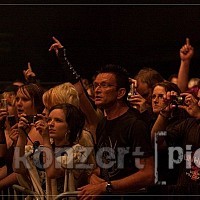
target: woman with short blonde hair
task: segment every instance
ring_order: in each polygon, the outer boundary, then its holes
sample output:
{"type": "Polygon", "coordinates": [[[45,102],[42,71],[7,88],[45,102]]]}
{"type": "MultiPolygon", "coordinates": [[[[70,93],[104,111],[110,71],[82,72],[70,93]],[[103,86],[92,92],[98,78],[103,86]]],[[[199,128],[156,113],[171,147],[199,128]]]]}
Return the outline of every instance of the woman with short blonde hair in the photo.
{"type": "Polygon", "coordinates": [[[47,110],[50,110],[51,107],[58,104],[63,103],[69,103],[79,108],[79,98],[78,93],[75,88],[71,83],[67,82],[56,86],[50,89],[43,94],[43,102],[47,110]]]}

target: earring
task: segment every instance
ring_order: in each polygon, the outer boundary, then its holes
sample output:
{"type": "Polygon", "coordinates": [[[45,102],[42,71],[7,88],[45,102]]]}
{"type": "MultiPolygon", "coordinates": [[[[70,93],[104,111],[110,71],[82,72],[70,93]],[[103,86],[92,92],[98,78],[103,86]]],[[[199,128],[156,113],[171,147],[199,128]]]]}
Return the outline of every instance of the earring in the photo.
{"type": "Polygon", "coordinates": [[[53,144],[54,143],[54,139],[52,138],[50,138],[50,143],[53,144]]]}

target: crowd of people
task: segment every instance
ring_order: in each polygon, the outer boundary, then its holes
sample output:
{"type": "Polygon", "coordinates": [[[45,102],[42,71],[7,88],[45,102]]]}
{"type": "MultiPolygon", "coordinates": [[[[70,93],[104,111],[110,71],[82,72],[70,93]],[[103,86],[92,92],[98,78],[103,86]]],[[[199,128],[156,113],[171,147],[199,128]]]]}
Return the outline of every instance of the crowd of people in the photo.
{"type": "MultiPolygon", "coordinates": [[[[200,143],[200,78],[189,77],[190,62],[195,52],[188,38],[180,50],[180,67],[176,74],[172,74],[167,80],[159,72],[152,68],[144,68],[134,75],[129,74],[124,67],[113,64],[108,64],[102,67],[94,76],[91,84],[78,73],[67,57],[65,48],[57,38],[53,37],[54,42],[48,51],[55,51],[59,64],[62,68],[66,82],[47,89],[37,80],[37,76],[32,70],[29,62],[28,69],[23,71],[26,82],[16,81],[4,88],[0,98],[0,191],[15,185],[20,185],[44,199],[52,200],[66,192],[76,192],[77,198],[82,200],[99,199],[138,199],[150,197],[161,199],[163,195],[168,199],[183,197],[200,199],[200,155],[199,151],[200,143]]],[[[31,194],[27,194],[27,198],[34,198],[31,194]]]]}

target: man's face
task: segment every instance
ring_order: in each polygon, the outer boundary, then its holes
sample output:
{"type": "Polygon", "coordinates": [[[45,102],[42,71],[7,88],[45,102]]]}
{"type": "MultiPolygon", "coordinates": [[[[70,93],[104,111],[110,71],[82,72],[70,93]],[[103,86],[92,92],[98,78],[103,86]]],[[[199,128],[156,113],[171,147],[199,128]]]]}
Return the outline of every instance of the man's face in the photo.
{"type": "Polygon", "coordinates": [[[112,106],[117,100],[118,93],[116,81],[115,75],[111,73],[101,73],[97,75],[96,80],[95,78],[93,85],[94,83],[95,100],[95,104],[100,107],[107,108],[110,106],[112,106]]]}

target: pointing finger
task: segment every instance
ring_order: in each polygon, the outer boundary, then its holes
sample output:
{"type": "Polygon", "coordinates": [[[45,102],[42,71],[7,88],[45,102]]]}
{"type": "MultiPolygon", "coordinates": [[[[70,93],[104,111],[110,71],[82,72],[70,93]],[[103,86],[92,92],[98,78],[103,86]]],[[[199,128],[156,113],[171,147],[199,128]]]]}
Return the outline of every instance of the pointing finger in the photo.
{"type": "Polygon", "coordinates": [[[53,36],[52,38],[56,43],[60,43],[58,39],[53,36]]]}
{"type": "Polygon", "coordinates": [[[186,45],[190,45],[190,39],[188,38],[186,38],[186,45]]]}
{"type": "Polygon", "coordinates": [[[30,69],[32,71],[31,65],[29,61],[28,63],[28,69],[30,69]]]}

